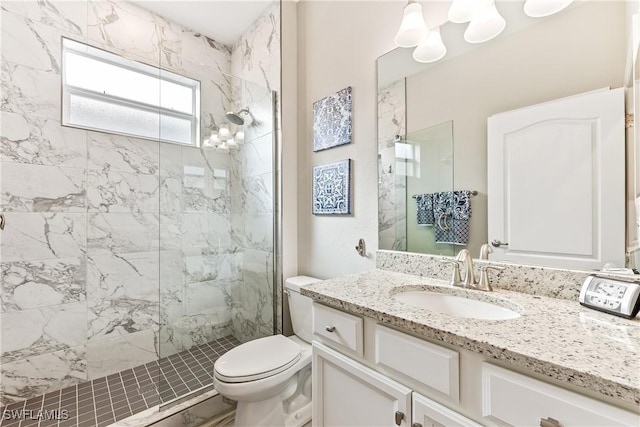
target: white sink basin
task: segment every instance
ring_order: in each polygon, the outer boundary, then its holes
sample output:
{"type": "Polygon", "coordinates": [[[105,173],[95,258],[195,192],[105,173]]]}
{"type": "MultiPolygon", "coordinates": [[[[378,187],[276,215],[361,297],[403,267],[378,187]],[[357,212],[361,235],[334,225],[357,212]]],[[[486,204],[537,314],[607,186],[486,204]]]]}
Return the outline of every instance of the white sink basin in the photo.
{"type": "Polygon", "coordinates": [[[442,313],[464,318],[470,318],[488,320],[502,320],[513,319],[519,317],[520,313],[489,302],[480,301],[458,296],[427,291],[409,291],[405,292],[401,292],[393,296],[394,299],[409,305],[435,312],[442,313]]]}

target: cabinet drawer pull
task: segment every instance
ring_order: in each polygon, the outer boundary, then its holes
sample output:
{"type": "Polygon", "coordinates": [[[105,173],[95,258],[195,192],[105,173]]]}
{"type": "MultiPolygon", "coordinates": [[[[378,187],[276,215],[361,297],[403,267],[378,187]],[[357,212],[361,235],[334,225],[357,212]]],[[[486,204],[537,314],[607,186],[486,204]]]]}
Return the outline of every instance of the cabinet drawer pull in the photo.
{"type": "Polygon", "coordinates": [[[415,422],[412,425],[412,427],[423,427],[423,425],[421,423],[415,422]]]}
{"type": "Polygon", "coordinates": [[[543,419],[541,417],[540,422],[540,427],[562,427],[562,424],[557,420],[550,417],[543,419]]]}
{"type": "Polygon", "coordinates": [[[335,331],[335,326],[326,326],[325,329],[326,331],[331,333],[335,331]]]}
{"type": "Polygon", "coordinates": [[[395,424],[399,426],[400,426],[405,416],[403,412],[399,411],[396,411],[395,414],[395,424]]]}

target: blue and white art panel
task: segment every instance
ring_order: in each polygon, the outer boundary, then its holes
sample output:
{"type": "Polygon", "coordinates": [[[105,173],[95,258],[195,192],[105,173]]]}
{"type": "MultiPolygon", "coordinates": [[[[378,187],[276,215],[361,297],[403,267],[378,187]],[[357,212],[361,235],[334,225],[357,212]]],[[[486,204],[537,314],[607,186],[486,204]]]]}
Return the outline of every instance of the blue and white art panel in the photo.
{"type": "Polygon", "coordinates": [[[340,214],[345,215],[351,213],[350,192],[351,160],[347,159],[334,163],[313,167],[313,205],[312,210],[313,214],[340,214]]]}
{"type": "Polygon", "coordinates": [[[315,152],[333,147],[350,143],[352,138],[352,87],[347,87],[330,96],[324,98],[313,103],[313,151],[315,152]]]}

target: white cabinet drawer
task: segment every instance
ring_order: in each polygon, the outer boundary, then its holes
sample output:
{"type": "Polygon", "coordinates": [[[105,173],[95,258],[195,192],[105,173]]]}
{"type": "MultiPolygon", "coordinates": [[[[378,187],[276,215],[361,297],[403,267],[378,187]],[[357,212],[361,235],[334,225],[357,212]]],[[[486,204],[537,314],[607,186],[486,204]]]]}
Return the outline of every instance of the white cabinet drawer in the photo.
{"type": "Polygon", "coordinates": [[[415,392],[412,392],[412,426],[434,427],[438,426],[457,427],[483,427],[476,423],[472,420],[430,399],[415,392]]]}
{"type": "Polygon", "coordinates": [[[558,421],[562,427],[579,426],[637,426],[640,422],[640,416],[608,404],[596,400],[514,372],[485,363],[482,368],[483,412],[483,417],[516,426],[539,426],[542,419],[552,418],[558,421]]]}
{"type": "Polygon", "coordinates": [[[362,357],[363,355],[363,318],[346,313],[315,303],[313,305],[313,330],[315,335],[321,337],[321,341],[330,346],[336,347],[340,350],[344,350],[349,353],[362,357]]]}
{"type": "Polygon", "coordinates": [[[375,325],[375,364],[384,370],[388,369],[421,383],[440,393],[454,403],[459,403],[459,357],[458,352],[425,341],[380,325],[375,325]]]}

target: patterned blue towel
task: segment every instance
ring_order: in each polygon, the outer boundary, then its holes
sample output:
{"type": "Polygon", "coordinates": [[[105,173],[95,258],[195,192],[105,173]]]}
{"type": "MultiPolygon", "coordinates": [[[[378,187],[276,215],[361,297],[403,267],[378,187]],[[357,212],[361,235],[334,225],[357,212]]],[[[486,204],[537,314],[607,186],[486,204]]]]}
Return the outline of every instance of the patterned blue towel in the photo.
{"type": "Polygon", "coordinates": [[[446,243],[460,245],[466,245],[469,237],[469,225],[468,221],[471,215],[470,198],[471,196],[470,191],[448,191],[448,192],[433,193],[433,208],[435,220],[435,239],[437,243],[446,243]]]}
{"type": "Polygon", "coordinates": [[[434,224],[434,220],[433,201],[432,194],[419,194],[414,196],[416,200],[417,208],[417,224],[421,226],[426,226],[434,224]]]}

